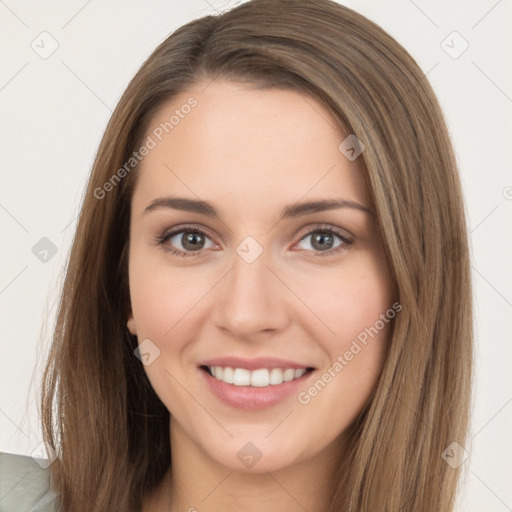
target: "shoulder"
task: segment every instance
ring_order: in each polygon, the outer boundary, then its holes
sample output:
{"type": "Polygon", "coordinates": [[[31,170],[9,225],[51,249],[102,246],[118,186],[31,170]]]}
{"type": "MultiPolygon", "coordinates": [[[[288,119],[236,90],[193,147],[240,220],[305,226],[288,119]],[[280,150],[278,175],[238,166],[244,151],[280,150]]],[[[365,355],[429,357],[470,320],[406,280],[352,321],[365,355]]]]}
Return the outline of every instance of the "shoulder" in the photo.
{"type": "Polygon", "coordinates": [[[7,453],[0,453],[0,512],[58,512],[58,498],[50,484],[50,472],[44,460],[36,460],[29,456],[11,454],[7,453]]]}

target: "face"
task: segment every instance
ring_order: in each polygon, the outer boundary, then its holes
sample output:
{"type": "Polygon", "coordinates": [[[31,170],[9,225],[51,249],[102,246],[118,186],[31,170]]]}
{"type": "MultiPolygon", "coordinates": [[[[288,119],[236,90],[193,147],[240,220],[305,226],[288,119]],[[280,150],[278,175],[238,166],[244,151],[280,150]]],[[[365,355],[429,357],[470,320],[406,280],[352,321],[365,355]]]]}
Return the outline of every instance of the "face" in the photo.
{"type": "Polygon", "coordinates": [[[132,200],[129,255],[129,277],[132,312],[128,323],[131,333],[137,335],[147,375],[156,393],[171,413],[171,437],[189,441],[209,460],[240,471],[264,472],[289,467],[332,452],[341,445],[343,434],[367,403],[382,366],[392,318],[392,285],[383,249],[371,212],[372,206],[358,160],[351,161],[337,147],[346,138],[327,109],[314,99],[290,90],[255,90],[227,81],[216,81],[207,86],[199,83],[173,99],[154,118],[146,135],[154,141],[147,155],[143,158],[132,200]]]}

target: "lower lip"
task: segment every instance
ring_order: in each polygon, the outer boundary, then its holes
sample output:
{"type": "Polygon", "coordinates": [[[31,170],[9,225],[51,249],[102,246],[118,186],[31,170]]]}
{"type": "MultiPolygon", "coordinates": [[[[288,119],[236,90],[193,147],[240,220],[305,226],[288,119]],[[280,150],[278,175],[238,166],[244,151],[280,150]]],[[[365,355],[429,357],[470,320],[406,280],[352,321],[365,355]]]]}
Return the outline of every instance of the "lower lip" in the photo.
{"type": "Polygon", "coordinates": [[[264,387],[242,386],[237,386],[233,384],[229,384],[215,378],[206,371],[200,368],[199,370],[206,382],[210,390],[219,400],[228,405],[239,409],[252,411],[264,409],[275,405],[281,402],[291,395],[298,392],[308,378],[315,372],[309,371],[299,378],[276,385],[271,385],[264,387]]]}

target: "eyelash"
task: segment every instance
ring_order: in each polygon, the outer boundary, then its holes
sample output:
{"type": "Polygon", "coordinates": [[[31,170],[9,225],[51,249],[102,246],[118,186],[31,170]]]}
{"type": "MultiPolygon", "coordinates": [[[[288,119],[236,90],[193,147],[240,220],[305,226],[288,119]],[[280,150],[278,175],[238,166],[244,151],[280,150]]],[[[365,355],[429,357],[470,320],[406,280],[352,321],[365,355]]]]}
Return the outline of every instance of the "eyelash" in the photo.
{"type": "MultiPolygon", "coordinates": [[[[185,226],[173,231],[169,233],[164,233],[156,237],[155,241],[159,246],[163,246],[164,250],[174,255],[181,257],[197,256],[202,250],[184,252],[171,246],[167,247],[164,245],[169,239],[178,234],[186,232],[198,233],[211,239],[208,233],[202,229],[196,226],[185,226]]],[[[314,251],[316,256],[322,257],[336,254],[343,250],[347,250],[353,243],[353,241],[349,239],[331,226],[326,225],[322,226],[319,226],[303,234],[300,239],[301,241],[308,236],[318,232],[334,235],[341,239],[342,243],[338,247],[324,251],[314,251]]]]}

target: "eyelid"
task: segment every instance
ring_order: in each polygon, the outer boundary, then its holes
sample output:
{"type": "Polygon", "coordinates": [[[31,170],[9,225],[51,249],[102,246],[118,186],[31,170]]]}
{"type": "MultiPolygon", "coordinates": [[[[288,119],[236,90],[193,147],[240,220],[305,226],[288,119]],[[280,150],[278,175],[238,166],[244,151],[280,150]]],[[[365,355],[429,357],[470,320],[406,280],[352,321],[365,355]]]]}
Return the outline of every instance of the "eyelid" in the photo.
{"type": "Polygon", "coordinates": [[[210,229],[200,224],[188,223],[184,224],[180,224],[172,227],[163,231],[163,233],[158,236],[162,238],[165,237],[169,237],[185,231],[196,231],[200,232],[204,234],[213,240],[213,239],[217,238],[216,235],[213,235],[210,229]]]}
{"type": "Polygon", "coordinates": [[[322,223],[318,223],[306,226],[297,231],[294,237],[300,237],[300,242],[305,236],[317,231],[326,231],[331,232],[350,243],[353,242],[354,236],[349,232],[345,229],[336,226],[332,224],[322,223]]]}

